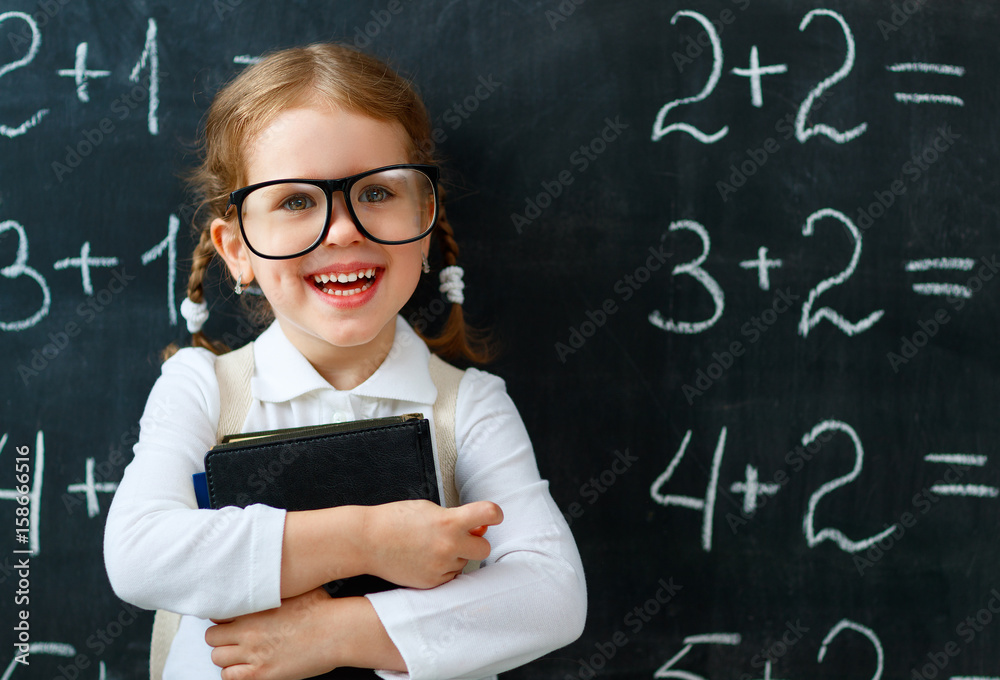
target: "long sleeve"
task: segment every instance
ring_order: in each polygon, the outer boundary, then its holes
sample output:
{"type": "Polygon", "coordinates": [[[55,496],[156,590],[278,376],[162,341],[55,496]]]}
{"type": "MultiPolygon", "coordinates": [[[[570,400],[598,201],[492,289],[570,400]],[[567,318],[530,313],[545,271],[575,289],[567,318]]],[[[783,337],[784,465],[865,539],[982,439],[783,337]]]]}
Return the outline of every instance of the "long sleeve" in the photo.
{"type": "MultiPolygon", "coordinates": [[[[572,642],[581,634],[586,614],[586,589],[580,557],[568,526],[548,492],[548,484],[540,478],[525,427],[499,378],[471,369],[461,383],[456,423],[459,456],[455,476],[463,503],[488,499],[502,506],[504,521],[487,532],[492,553],[479,570],[432,590],[399,589],[367,596],[406,662],[411,680],[430,678],[479,678],[508,670],[572,642]]],[[[399,678],[407,675],[380,671],[384,678],[399,678]]]]}
{"type": "Polygon", "coordinates": [[[163,609],[203,617],[230,617],[279,606],[280,566],[284,511],[258,505],[246,509],[198,510],[193,490],[192,473],[203,471],[203,455],[215,442],[219,410],[218,386],[214,370],[214,356],[204,350],[184,349],[164,364],[162,374],[152,389],[141,420],[139,440],[112,503],[106,525],[104,549],[107,571],[114,591],[122,599],[148,609],[163,609]]]}

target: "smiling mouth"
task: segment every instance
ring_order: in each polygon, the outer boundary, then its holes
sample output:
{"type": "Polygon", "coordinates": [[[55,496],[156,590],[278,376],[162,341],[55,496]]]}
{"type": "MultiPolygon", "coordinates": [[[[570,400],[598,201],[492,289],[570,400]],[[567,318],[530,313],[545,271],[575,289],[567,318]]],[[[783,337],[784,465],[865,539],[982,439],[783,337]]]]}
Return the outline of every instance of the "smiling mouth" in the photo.
{"type": "Polygon", "coordinates": [[[378,268],[368,268],[348,273],[313,275],[313,281],[315,286],[325,294],[339,296],[352,296],[368,290],[374,283],[378,272],[378,268]]]}

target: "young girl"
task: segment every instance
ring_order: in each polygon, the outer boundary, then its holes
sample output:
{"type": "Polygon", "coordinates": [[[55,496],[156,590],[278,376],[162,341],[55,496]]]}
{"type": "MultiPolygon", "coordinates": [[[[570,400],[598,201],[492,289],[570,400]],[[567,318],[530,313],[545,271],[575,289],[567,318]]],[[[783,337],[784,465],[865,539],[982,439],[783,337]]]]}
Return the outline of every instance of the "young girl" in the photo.
{"type": "Polygon", "coordinates": [[[437,391],[428,371],[429,345],[451,356],[479,357],[463,323],[458,250],[439,199],[429,117],[411,87],[383,63],[342,46],[317,45],[278,52],[250,67],[218,94],[207,116],[203,161],[195,176],[210,213],[202,227],[183,310],[196,347],[181,350],[165,363],[142,416],[140,442],[119,486],[106,524],[105,557],[113,589],[125,601],[184,614],[166,661],[166,679],[227,678],[303,679],[344,665],[375,669],[383,678],[483,678],[516,667],[579,637],[587,610],[584,577],[573,537],[539,476],[527,433],[500,379],[472,368],[461,379],[454,423],[458,457],[454,472],[461,505],[446,509],[423,500],[292,513],[262,505],[199,511],[191,480],[215,440],[221,402],[214,360],[224,350],[199,332],[207,314],[201,280],[212,258],[219,255],[233,277],[237,294],[251,282],[259,286],[276,320],[253,344],[254,369],[245,432],[421,412],[430,418],[437,391]],[[430,241],[437,241],[446,265],[443,287],[453,305],[441,337],[425,341],[398,315],[428,268],[430,241]],[[375,574],[403,587],[363,597],[331,598],[319,587],[329,581],[363,573],[375,574]],[[479,571],[460,573],[469,560],[484,560],[479,571]]]}

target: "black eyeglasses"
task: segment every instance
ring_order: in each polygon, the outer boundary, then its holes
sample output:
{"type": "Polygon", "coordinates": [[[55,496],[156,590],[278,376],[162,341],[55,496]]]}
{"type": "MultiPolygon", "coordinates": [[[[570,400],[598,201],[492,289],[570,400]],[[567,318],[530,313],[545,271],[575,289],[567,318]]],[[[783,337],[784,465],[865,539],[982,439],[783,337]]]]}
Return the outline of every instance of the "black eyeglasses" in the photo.
{"type": "Polygon", "coordinates": [[[232,192],[226,210],[235,205],[242,236],[253,254],[268,259],[288,259],[305,255],[323,242],[330,228],[334,192],[342,192],[350,215],[358,230],[369,240],[386,245],[404,244],[422,239],[432,231],[438,215],[438,187],[439,169],[434,165],[400,164],[378,168],[340,179],[278,179],[251,185],[232,192]]]}

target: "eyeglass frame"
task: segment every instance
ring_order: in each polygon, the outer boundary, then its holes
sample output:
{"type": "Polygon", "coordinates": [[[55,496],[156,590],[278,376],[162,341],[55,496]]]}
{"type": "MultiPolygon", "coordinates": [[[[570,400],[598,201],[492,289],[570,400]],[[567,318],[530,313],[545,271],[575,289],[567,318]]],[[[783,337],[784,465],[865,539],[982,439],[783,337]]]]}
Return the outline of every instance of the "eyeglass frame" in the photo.
{"type": "Polygon", "coordinates": [[[426,164],[397,164],[381,167],[338,179],[276,179],[245,186],[230,193],[225,212],[228,216],[229,208],[236,207],[238,220],[242,237],[249,250],[259,257],[272,260],[284,260],[303,256],[314,250],[326,239],[330,229],[333,206],[333,194],[338,191],[342,193],[349,213],[356,227],[365,238],[383,245],[400,245],[421,240],[430,234],[436,225],[440,211],[438,184],[440,170],[437,166],[426,164]],[[262,253],[251,244],[244,228],[242,210],[245,197],[255,190],[264,187],[284,183],[299,183],[315,186],[323,190],[327,200],[327,209],[323,228],[315,242],[300,252],[290,255],[275,256],[262,253]],[[430,179],[434,201],[434,217],[429,227],[418,236],[399,241],[394,241],[377,238],[366,230],[355,212],[350,196],[350,190],[359,181],[368,176],[382,172],[397,169],[416,169],[430,179]]]}

